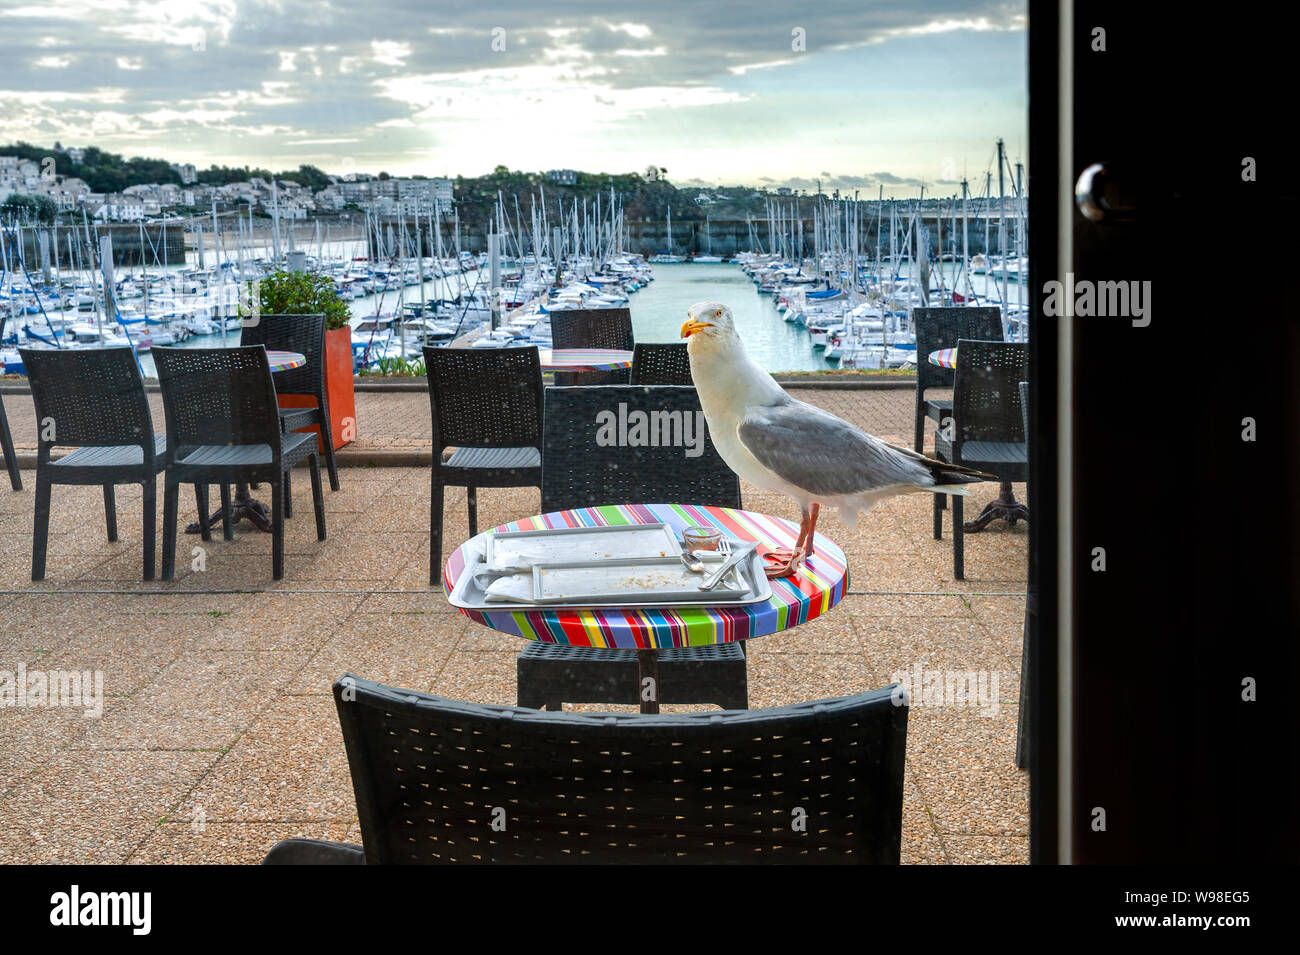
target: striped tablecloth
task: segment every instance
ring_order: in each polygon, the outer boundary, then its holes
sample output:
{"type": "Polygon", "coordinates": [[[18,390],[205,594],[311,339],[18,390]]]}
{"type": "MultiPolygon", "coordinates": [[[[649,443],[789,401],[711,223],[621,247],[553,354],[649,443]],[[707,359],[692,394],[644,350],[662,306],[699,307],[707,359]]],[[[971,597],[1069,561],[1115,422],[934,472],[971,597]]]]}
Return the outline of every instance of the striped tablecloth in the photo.
{"type": "Polygon", "coordinates": [[[268,350],[267,353],[270,371],[274,373],[301,367],[306,364],[305,356],[301,353],[278,350],[268,350]]]}
{"type": "MultiPolygon", "coordinates": [[[[845,555],[834,543],[819,534],[815,537],[815,555],[795,577],[771,580],[773,595],[768,601],[740,607],[709,608],[704,606],[657,609],[625,609],[606,607],[580,610],[460,611],[474,621],[504,633],[564,645],[606,648],[637,649],[711,645],[762,636],[793,628],[826,612],[843,598],[849,579],[845,555]]],[[[729,508],[667,504],[609,506],[554,512],[503,525],[497,531],[668,522],[680,539],[682,528],[693,525],[715,525],[736,541],[755,541],[773,548],[792,547],[799,533],[797,524],[759,513],[729,508]]],[[[466,567],[465,543],[448,558],[442,580],[449,595],[466,567]]]]}
{"type": "Polygon", "coordinates": [[[632,352],[613,349],[539,349],[539,356],[543,371],[580,372],[605,371],[630,368],[632,363],[632,352]]]}
{"type": "Polygon", "coordinates": [[[957,347],[940,349],[930,353],[927,360],[932,364],[944,368],[955,369],[956,363],[957,347]]]}

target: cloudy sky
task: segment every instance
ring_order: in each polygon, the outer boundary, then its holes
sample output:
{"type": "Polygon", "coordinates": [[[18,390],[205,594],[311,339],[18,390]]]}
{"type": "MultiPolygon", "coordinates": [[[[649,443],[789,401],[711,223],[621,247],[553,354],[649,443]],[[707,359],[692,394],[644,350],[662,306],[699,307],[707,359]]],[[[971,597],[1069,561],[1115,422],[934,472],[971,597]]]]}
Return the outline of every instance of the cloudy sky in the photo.
{"type": "Polygon", "coordinates": [[[1027,152],[1027,4],[952,0],[826,2],[807,12],[787,2],[706,3],[684,0],[629,4],[575,0],[432,4],[425,0],[29,0],[0,0],[0,141],[101,145],[121,153],[185,161],[285,168],[308,162],[332,172],[385,170],[393,174],[476,175],[496,167],[628,172],[659,164],[675,183],[821,184],[888,195],[951,194],[964,174],[979,192],[998,137],[1004,137],[1013,163],[1027,152]]]}

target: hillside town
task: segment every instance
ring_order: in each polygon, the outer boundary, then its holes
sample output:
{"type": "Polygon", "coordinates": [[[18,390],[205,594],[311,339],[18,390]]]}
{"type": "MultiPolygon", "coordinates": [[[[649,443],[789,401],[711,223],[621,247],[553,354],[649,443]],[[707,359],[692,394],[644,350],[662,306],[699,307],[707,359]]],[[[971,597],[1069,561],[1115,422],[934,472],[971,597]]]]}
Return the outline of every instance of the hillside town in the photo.
{"type": "MultiPolygon", "coordinates": [[[[225,210],[240,204],[251,206],[253,211],[290,221],[342,212],[348,206],[366,207],[384,216],[423,215],[438,207],[448,208],[453,200],[454,181],[447,178],[399,178],[359,173],[329,177],[331,184],[317,191],[288,179],[256,177],[221,185],[199,183],[197,168],[189,162],[169,165],[179,181],[131,185],[115,193],[95,192],[83,178],[56,173],[54,157],[39,161],[12,155],[0,155],[0,204],[13,195],[46,196],[60,213],[83,211],[91,221],[132,222],[162,219],[196,210],[225,210]]],[[[56,145],[74,163],[82,162],[83,150],[76,147],[63,148],[56,145]]]]}

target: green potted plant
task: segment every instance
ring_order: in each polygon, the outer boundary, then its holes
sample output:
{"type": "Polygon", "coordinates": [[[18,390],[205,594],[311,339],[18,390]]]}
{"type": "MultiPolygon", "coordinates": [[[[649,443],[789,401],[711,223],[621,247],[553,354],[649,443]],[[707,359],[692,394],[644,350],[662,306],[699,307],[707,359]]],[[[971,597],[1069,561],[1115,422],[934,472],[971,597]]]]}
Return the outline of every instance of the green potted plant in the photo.
{"type": "MultiPolygon", "coordinates": [[[[355,400],[349,307],[336,290],[329,276],[301,271],[279,270],[264,277],[257,283],[257,299],[261,315],[323,313],[326,317],[324,377],[335,449],[346,446],[356,438],[355,400]]],[[[312,401],[301,396],[283,395],[280,401],[282,407],[301,406],[312,401]]]]}

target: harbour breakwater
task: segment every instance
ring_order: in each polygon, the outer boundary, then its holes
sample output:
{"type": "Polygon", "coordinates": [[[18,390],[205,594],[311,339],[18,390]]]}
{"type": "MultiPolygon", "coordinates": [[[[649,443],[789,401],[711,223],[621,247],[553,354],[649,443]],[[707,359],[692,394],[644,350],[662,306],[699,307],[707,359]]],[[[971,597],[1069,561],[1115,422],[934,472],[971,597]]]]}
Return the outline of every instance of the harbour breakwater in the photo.
{"type": "MultiPolygon", "coordinates": [[[[667,252],[679,255],[703,255],[708,253],[729,258],[741,252],[753,251],[756,243],[763,249],[771,248],[768,221],[751,219],[679,220],[674,216],[670,234],[666,220],[626,221],[625,251],[647,256],[667,252]]],[[[417,228],[421,230],[425,254],[430,255],[436,246],[426,217],[418,223],[413,219],[401,220],[394,218],[380,223],[381,236],[390,237],[403,231],[413,245],[417,228]]],[[[951,251],[954,234],[960,237],[961,219],[957,221],[957,233],[952,231],[951,215],[944,215],[940,223],[934,216],[922,214],[922,219],[932,256],[937,255],[940,230],[945,251],[951,251]]],[[[489,224],[463,221],[459,222],[459,249],[476,254],[488,251],[489,224]]],[[[984,219],[971,215],[967,228],[970,254],[987,253],[984,219]]],[[[862,225],[862,247],[864,251],[875,249],[877,223],[864,221],[862,225]]],[[[450,255],[453,223],[445,218],[441,226],[443,247],[450,255]]],[[[993,253],[1000,253],[996,216],[992,216],[988,245],[993,253]]],[[[807,253],[811,251],[814,222],[812,217],[802,220],[807,253]]],[[[372,257],[384,257],[372,232],[368,246],[372,257]]],[[[881,238],[882,251],[889,252],[887,216],[881,238]]],[[[1015,247],[1009,217],[1005,237],[1008,251],[1015,247]]],[[[780,226],[786,236],[792,233],[791,222],[787,220],[780,226]]],[[[525,251],[531,251],[526,240],[525,251]]],[[[507,255],[514,251],[512,244],[507,255]]]]}

